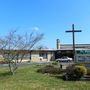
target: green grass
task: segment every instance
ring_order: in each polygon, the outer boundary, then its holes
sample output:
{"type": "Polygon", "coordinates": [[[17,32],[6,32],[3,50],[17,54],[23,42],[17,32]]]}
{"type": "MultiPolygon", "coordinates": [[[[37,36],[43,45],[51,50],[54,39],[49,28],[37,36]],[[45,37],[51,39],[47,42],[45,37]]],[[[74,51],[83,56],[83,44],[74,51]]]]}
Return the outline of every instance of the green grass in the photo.
{"type": "Polygon", "coordinates": [[[63,81],[62,79],[58,78],[57,78],[54,76],[49,75],[45,74],[41,74],[36,72],[37,70],[40,66],[34,65],[26,65],[28,66],[19,67],[19,68],[14,76],[9,75],[8,73],[8,69],[7,67],[3,68],[1,66],[0,71],[0,90],[90,90],[90,81],[63,81]]]}

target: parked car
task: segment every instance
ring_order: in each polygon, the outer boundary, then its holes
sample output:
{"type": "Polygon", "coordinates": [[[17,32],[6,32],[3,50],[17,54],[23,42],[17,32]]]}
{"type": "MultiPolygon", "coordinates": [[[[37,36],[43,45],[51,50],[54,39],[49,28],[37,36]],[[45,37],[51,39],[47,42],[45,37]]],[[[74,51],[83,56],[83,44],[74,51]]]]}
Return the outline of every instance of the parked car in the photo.
{"type": "Polygon", "coordinates": [[[57,62],[68,62],[72,61],[72,58],[64,56],[64,57],[56,59],[57,62]]]}

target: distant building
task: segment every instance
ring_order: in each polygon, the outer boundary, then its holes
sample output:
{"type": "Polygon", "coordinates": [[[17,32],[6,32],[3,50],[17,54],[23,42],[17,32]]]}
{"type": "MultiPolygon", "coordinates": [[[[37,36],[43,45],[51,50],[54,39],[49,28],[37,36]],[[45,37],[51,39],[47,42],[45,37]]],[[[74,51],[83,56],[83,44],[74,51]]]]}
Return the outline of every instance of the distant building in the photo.
{"type": "Polygon", "coordinates": [[[31,53],[31,61],[36,62],[41,62],[39,61],[43,62],[47,62],[55,60],[55,57],[54,50],[49,50],[45,49],[47,50],[32,50],[31,53]]]}
{"type": "MultiPolygon", "coordinates": [[[[56,49],[50,49],[46,48],[48,49],[33,50],[23,50],[25,51],[21,50],[20,50],[22,55],[23,52],[26,52],[25,56],[24,56],[22,61],[26,61],[39,62],[46,62],[55,61],[55,59],[60,58],[64,56],[69,56],[67,57],[73,58],[73,45],[71,44],[61,44],[59,39],[57,39],[56,42],[56,49]]],[[[76,44],[75,47],[75,51],[76,49],[75,54],[75,62],[90,62],[90,44],[76,44]]],[[[21,55],[19,54],[19,55],[15,57],[19,59],[20,59],[21,55]]],[[[1,54],[0,57],[1,58],[3,58],[1,54]]]]}
{"type": "MultiPolygon", "coordinates": [[[[90,44],[75,44],[75,62],[90,62],[90,44]]],[[[63,56],[67,56],[73,58],[73,45],[71,44],[60,44],[60,43],[56,45],[60,45],[61,46],[57,46],[61,48],[58,49],[57,47],[57,49],[55,53],[55,58],[61,58],[63,56]]]]}
{"type": "MultiPolygon", "coordinates": [[[[73,58],[73,48],[72,44],[57,44],[60,45],[58,49],[45,49],[41,50],[43,49],[39,50],[32,50],[31,53],[31,61],[37,62],[42,61],[48,62],[51,61],[55,61],[55,59],[60,58],[64,56],[67,56],[73,58]]],[[[75,51],[76,49],[75,54],[76,52],[75,56],[76,60],[75,58],[75,62],[90,62],[90,44],[76,44],[75,47],[76,48],[75,51]]]]}

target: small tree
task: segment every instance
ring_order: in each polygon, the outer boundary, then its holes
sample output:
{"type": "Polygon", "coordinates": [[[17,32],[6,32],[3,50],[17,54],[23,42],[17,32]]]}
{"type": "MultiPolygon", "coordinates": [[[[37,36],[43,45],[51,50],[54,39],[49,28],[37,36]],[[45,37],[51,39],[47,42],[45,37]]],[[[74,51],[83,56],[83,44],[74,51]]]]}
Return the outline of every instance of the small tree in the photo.
{"type": "Polygon", "coordinates": [[[16,29],[15,31],[11,31],[7,36],[3,37],[0,38],[0,45],[1,55],[2,55],[4,60],[8,62],[8,66],[9,66],[10,73],[14,74],[14,73],[18,67],[17,64],[17,63],[21,63],[23,58],[24,58],[25,54],[30,53],[30,50],[33,49],[36,44],[43,38],[43,34],[40,34],[33,32],[29,34],[25,33],[27,34],[22,35],[18,35],[16,32],[16,29]],[[20,54],[20,58],[19,56],[20,54]]]}

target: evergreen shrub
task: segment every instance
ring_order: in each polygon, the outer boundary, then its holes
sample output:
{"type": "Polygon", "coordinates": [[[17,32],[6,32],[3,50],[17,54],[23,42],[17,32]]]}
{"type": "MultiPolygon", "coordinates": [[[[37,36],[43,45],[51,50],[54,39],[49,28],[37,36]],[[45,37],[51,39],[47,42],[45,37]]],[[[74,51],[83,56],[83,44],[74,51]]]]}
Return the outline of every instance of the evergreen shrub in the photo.
{"type": "Polygon", "coordinates": [[[71,65],[73,66],[69,66],[66,70],[66,76],[68,80],[78,80],[83,77],[83,76],[87,74],[87,70],[85,66],[79,65],[71,65]]]}

